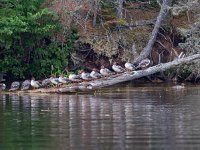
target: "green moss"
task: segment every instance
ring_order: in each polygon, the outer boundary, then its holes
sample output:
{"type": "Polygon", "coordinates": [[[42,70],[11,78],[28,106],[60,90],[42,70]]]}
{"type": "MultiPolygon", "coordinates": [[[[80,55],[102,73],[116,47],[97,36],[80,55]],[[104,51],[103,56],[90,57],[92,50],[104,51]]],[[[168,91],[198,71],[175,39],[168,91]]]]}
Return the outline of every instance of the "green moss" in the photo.
{"type": "Polygon", "coordinates": [[[149,39],[150,33],[151,35],[151,30],[148,28],[144,28],[144,27],[142,28],[136,28],[132,30],[126,31],[126,33],[124,33],[125,42],[128,43],[136,43],[136,48],[138,51],[139,52],[145,47],[149,39]]]}
{"type": "Polygon", "coordinates": [[[119,25],[123,25],[128,23],[126,20],[122,19],[118,20],[115,22],[119,25]]]}

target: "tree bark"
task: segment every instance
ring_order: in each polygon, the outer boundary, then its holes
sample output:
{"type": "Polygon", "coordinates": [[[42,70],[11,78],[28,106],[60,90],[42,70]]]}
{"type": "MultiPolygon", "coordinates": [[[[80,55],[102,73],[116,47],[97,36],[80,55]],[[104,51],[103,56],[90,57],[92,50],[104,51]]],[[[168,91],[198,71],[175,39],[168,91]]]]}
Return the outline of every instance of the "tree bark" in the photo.
{"type": "Polygon", "coordinates": [[[155,66],[150,67],[144,70],[132,71],[134,72],[128,73],[126,72],[122,74],[118,75],[116,75],[107,79],[104,78],[92,81],[79,83],[80,84],[63,85],[62,87],[56,88],[49,88],[47,89],[43,88],[35,90],[30,90],[26,92],[36,93],[40,92],[45,93],[72,93],[80,91],[89,91],[98,89],[104,87],[113,85],[119,83],[132,80],[146,76],[157,73],[157,72],[164,71],[168,69],[184,63],[189,63],[194,60],[199,59],[200,59],[200,54],[196,54],[191,56],[179,59],[166,63],[162,63],[155,66]]]}
{"type": "Polygon", "coordinates": [[[159,29],[161,25],[162,20],[164,19],[168,12],[169,8],[169,7],[171,4],[171,0],[163,0],[163,3],[160,11],[155,24],[154,28],[152,32],[152,34],[149,41],[148,42],[147,46],[144,48],[140,55],[134,63],[136,63],[136,64],[140,62],[142,60],[146,58],[150,55],[151,51],[156,39],[159,29]]]}
{"type": "Polygon", "coordinates": [[[117,5],[117,10],[116,14],[117,12],[117,17],[118,19],[122,19],[123,17],[123,4],[124,0],[117,0],[118,6],[117,5]]]}
{"type": "Polygon", "coordinates": [[[98,0],[92,0],[93,16],[93,27],[95,27],[97,22],[97,16],[99,9],[99,5],[100,1],[98,0]]]}

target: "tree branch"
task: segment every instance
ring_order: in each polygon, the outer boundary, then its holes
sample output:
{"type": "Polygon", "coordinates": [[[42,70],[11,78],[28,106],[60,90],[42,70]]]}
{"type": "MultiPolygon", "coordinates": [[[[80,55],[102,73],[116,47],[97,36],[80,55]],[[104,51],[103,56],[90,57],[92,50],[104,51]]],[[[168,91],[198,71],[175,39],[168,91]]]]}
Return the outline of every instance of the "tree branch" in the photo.
{"type": "Polygon", "coordinates": [[[126,24],[120,25],[120,28],[125,28],[136,27],[141,26],[154,25],[155,24],[155,20],[154,19],[152,20],[142,20],[136,21],[133,23],[126,24]]]}

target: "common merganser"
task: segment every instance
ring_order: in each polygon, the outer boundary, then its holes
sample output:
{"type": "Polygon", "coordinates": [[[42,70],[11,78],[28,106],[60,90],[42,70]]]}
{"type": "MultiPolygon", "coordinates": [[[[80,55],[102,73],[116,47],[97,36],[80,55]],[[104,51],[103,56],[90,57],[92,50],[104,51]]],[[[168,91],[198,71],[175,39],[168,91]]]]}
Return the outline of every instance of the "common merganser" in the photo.
{"type": "Polygon", "coordinates": [[[185,84],[183,83],[182,83],[179,85],[172,86],[172,88],[177,90],[184,89],[185,88],[185,84]]]}
{"type": "Polygon", "coordinates": [[[140,62],[136,68],[139,68],[143,69],[147,68],[150,64],[150,59],[146,58],[147,59],[144,59],[140,62]]]}
{"type": "Polygon", "coordinates": [[[80,82],[81,80],[81,79],[80,75],[72,74],[69,75],[69,80],[75,82],[80,82]]]}
{"type": "Polygon", "coordinates": [[[4,83],[0,83],[0,92],[2,89],[2,91],[6,89],[6,85],[4,83]]]}
{"type": "Polygon", "coordinates": [[[108,69],[106,68],[102,65],[100,71],[101,74],[105,77],[107,77],[113,73],[108,69]]]}
{"type": "Polygon", "coordinates": [[[32,77],[31,82],[31,86],[35,88],[38,88],[42,86],[39,82],[40,81],[35,81],[35,79],[36,78],[32,77]]]}
{"type": "Polygon", "coordinates": [[[102,77],[102,75],[98,72],[96,68],[93,68],[93,70],[90,74],[91,77],[95,79],[98,79],[102,77]]]}
{"type": "Polygon", "coordinates": [[[125,63],[125,68],[129,71],[134,71],[136,69],[134,65],[132,63],[128,62],[125,63]]]}
{"type": "Polygon", "coordinates": [[[28,90],[30,88],[31,84],[30,80],[26,80],[22,83],[21,90],[28,90]]]}
{"type": "Polygon", "coordinates": [[[45,78],[42,82],[42,86],[44,87],[48,87],[46,86],[50,85],[51,82],[49,78],[46,79],[45,78]]]}
{"type": "Polygon", "coordinates": [[[61,81],[60,83],[58,78],[50,77],[51,84],[52,83],[56,85],[62,84],[61,83],[61,81]]]}
{"type": "Polygon", "coordinates": [[[14,91],[18,90],[20,86],[20,82],[16,81],[12,83],[10,88],[9,91],[14,91]]]}
{"type": "Polygon", "coordinates": [[[119,73],[123,73],[125,71],[124,68],[120,67],[122,66],[117,65],[117,63],[115,61],[112,66],[112,68],[115,72],[119,73]]]}
{"type": "Polygon", "coordinates": [[[92,78],[90,75],[90,73],[87,73],[83,70],[81,70],[80,73],[82,79],[85,80],[91,80],[92,78]]]}
{"type": "Polygon", "coordinates": [[[69,82],[70,80],[67,78],[63,76],[65,75],[60,75],[58,79],[60,83],[64,83],[64,84],[69,82]]]}

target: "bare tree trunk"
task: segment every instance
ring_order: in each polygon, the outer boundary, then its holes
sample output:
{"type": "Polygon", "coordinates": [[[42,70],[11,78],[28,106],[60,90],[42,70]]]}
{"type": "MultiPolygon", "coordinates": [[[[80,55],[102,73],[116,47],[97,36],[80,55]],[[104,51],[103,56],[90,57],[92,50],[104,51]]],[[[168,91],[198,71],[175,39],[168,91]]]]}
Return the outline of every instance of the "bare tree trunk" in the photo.
{"type": "Polygon", "coordinates": [[[117,10],[116,14],[118,19],[122,19],[123,17],[123,4],[124,0],[117,0],[117,5],[118,3],[117,10]]]}
{"type": "Polygon", "coordinates": [[[141,60],[146,58],[150,55],[151,51],[156,39],[157,35],[158,32],[161,25],[162,20],[164,19],[168,12],[169,8],[169,7],[171,4],[171,0],[163,0],[163,3],[160,11],[155,24],[154,28],[152,32],[152,34],[149,41],[148,42],[147,46],[143,49],[140,55],[136,61],[134,62],[137,63],[141,61],[141,60]]]}
{"type": "Polygon", "coordinates": [[[100,0],[92,0],[93,16],[93,27],[95,27],[97,22],[97,15],[99,10],[99,6],[100,0]]]}

